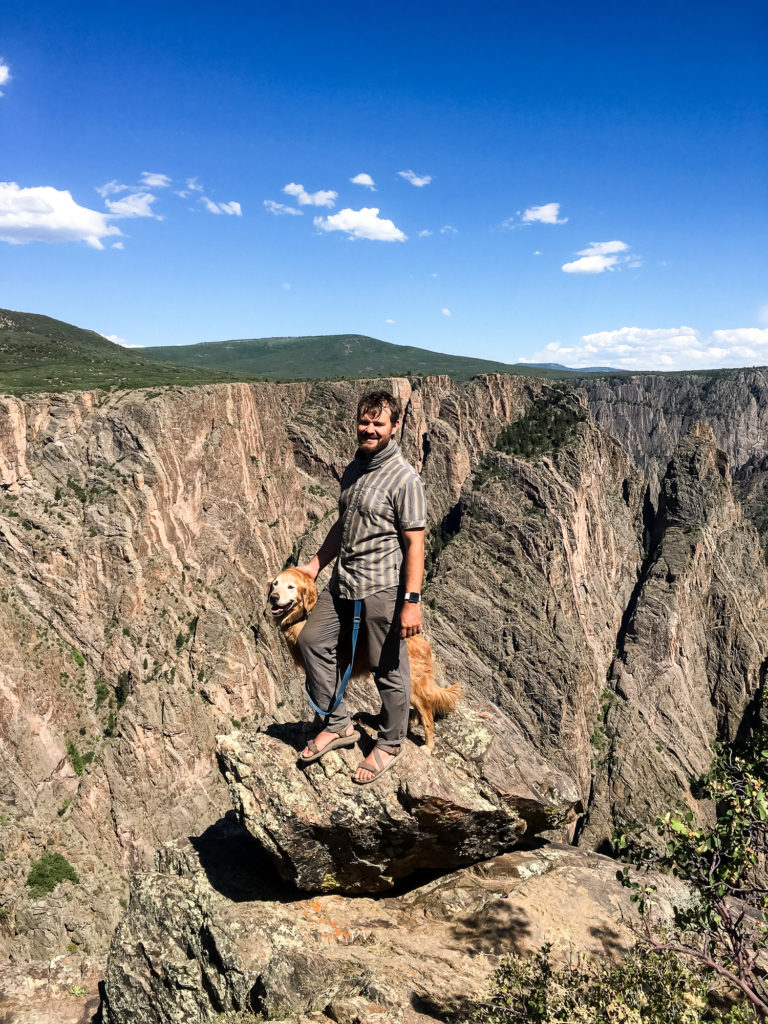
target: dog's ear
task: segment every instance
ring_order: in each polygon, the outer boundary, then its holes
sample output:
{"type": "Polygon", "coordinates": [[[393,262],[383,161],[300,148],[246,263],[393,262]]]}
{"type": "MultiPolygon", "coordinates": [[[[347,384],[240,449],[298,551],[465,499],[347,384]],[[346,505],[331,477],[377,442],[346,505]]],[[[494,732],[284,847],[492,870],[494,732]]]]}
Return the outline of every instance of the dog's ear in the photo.
{"type": "Polygon", "coordinates": [[[317,587],[311,577],[303,573],[297,573],[300,579],[299,583],[302,601],[305,613],[308,614],[317,602],[318,598],[317,587]]]}

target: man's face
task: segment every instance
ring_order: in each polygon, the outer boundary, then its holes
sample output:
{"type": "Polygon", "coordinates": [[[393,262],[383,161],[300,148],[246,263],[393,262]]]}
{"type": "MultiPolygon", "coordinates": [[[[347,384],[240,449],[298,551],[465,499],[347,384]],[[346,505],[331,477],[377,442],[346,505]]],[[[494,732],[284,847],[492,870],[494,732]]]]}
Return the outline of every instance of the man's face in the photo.
{"type": "Polygon", "coordinates": [[[386,447],[397,425],[397,421],[391,423],[391,409],[385,404],[379,409],[362,410],[358,417],[357,428],[358,449],[364,456],[371,456],[386,447]]]}

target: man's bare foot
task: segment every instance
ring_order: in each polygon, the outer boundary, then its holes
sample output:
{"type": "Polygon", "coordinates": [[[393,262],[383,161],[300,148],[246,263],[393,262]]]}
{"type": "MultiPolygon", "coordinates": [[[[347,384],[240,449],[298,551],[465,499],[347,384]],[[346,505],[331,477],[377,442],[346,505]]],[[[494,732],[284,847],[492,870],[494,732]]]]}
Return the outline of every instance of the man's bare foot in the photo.
{"type": "Polygon", "coordinates": [[[300,755],[300,760],[304,761],[317,760],[328,747],[349,745],[338,740],[355,740],[359,738],[359,734],[351,723],[345,732],[341,734],[324,730],[313,739],[304,749],[300,755]]]}
{"type": "Polygon", "coordinates": [[[395,752],[375,747],[367,757],[358,766],[352,777],[353,781],[360,784],[368,784],[388,769],[394,760],[396,760],[402,750],[402,746],[395,752]]]}

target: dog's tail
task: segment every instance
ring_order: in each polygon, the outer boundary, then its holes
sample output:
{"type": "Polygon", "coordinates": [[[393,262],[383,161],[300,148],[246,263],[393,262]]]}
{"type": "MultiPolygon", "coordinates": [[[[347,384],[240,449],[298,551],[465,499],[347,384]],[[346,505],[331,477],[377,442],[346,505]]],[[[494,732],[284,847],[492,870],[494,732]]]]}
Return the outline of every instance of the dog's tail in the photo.
{"type": "Polygon", "coordinates": [[[460,683],[456,683],[449,687],[443,688],[435,684],[434,689],[430,689],[430,697],[433,707],[434,713],[438,715],[444,715],[452,712],[463,695],[463,688],[460,683]]]}

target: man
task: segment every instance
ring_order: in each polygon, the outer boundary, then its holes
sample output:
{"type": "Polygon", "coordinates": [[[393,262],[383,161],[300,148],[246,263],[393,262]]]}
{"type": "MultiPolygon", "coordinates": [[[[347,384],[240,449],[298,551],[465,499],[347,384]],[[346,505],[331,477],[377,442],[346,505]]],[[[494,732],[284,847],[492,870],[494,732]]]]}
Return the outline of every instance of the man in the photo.
{"type": "MultiPolygon", "coordinates": [[[[308,688],[313,701],[324,710],[332,707],[337,689],[337,650],[340,639],[351,635],[354,600],[362,600],[361,630],[366,632],[370,661],[382,704],[376,748],[359,765],[352,780],[367,785],[389,768],[403,751],[408,723],[410,702],[410,674],[406,638],[421,632],[420,593],[424,567],[424,533],[426,522],[426,500],[422,483],[414,468],[404,459],[394,435],[401,418],[400,400],[386,391],[374,391],[360,397],[357,413],[357,454],[342,475],[338,517],[314,558],[297,569],[315,578],[336,557],[330,585],[321,595],[297,641],[306,667],[308,688]]],[[[343,701],[321,720],[324,728],[303,750],[299,760],[309,764],[336,747],[352,745],[359,737],[343,701]]]]}

